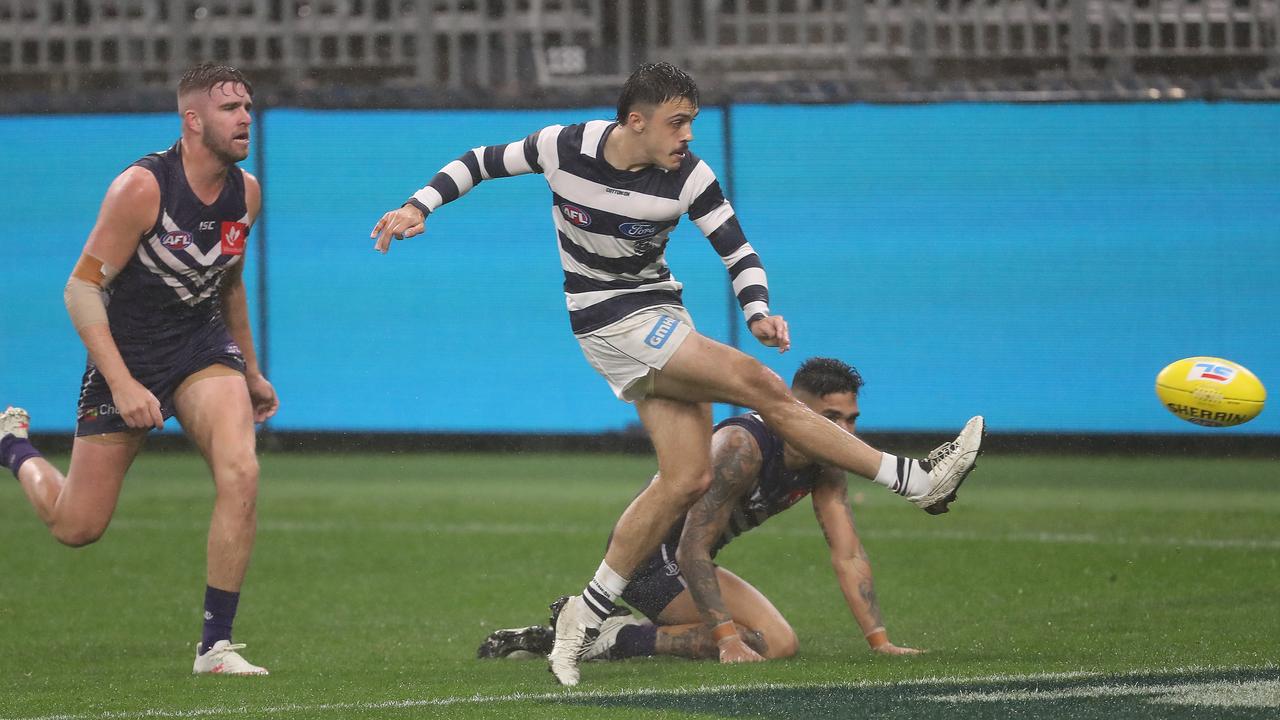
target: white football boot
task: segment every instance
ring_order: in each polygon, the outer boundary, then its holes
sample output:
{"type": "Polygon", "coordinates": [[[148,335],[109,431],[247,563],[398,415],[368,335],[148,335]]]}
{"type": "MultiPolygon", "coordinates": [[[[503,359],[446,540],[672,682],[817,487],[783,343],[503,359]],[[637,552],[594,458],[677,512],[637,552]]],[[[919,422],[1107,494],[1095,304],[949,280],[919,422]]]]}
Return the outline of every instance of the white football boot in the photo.
{"type": "Polygon", "coordinates": [[[616,644],[618,635],[622,628],[635,625],[642,625],[643,621],[629,614],[624,615],[614,615],[605,619],[599,627],[599,635],[588,647],[582,657],[582,661],[603,660],[609,660],[614,659],[611,652],[616,644]]]}
{"type": "Polygon", "coordinates": [[[0,439],[10,435],[24,439],[28,438],[30,417],[25,409],[14,407],[8,407],[0,416],[0,439]]]}
{"type": "Polygon", "coordinates": [[[589,650],[599,631],[597,617],[586,605],[585,601],[579,594],[570,597],[561,609],[555,619],[555,640],[551,651],[548,656],[549,670],[560,684],[566,686],[576,686],[580,678],[579,663],[583,655],[589,650]]]}
{"type": "Polygon", "coordinates": [[[913,504],[931,514],[941,514],[948,511],[950,502],[954,500],[957,490],[974,468],[978,457],[982,451],[982,445],[985,434],[985,422],[983,416],[975,416],[969,420],[955,440],[942,444],[931,452],[921,464],[927,468],[933,484],[925,494],[908,498],[913,504]]]}
{"type": "Polygon", "coordinates": [[[193,668],[193,674],[214,674],[247,676],[256,675],[265,676],[269,674],[267,669],[253,665],[243,658],[237,651],[246,647],[245,643],[233,644],[227,640],[218,640],[208,652],[201,654],[202,647],[197,643],[197,652],[193,668]]]}

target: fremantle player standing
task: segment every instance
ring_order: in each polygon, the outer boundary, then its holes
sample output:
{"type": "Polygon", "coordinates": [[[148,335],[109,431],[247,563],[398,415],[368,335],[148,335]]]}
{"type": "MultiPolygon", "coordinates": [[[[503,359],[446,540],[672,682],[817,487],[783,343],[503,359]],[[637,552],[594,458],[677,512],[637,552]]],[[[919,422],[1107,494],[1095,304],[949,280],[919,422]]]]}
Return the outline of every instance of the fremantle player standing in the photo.
{"type": "Polygon", "coordinates": [[[177,87],[182,136],[170,149],[140,158],[114,180],[63,294],[71,319],[88,351],[70,467],[64,477],[28,441],[28,414],[13,407],[0,416],[0,462],[14,472],[39,516],[60,542],[77,548],[98,541],[111,521],[125,475],[149,431],[175,415],[211,467],[216,495],[208,538],[204,625],[193,668],[195,674],[267,675],[267,671],[246,661],[231,640],[231,630],[256,531],[257,465],[254,424],[272,416],[279,406],[275,391],[257,367],[242,276],[247,235],[262,206],[258,181],[235,164],[248,157],[253,89],[239,71],[231,67],[203,64],[188,70],[177,87]]]}
{"type": "MultiPolygon", "coordinates": [[[[579,660],[639,565],[711,484],[712,401],[752,408],[791,445],[811,459],[872,479],[934,515],[946,511],[955,491],[974,466],[985,430],[982,417],[971,418],[955,441],[946,444],[924,461],[901,458],[875,450],[796,400],[780,378],[749,355],[698,334],[681,300],[681,285],[672,275],[663,256],[668,237],[682,215],[688,215],[721,257],[751,333],[764,345],[789,350],[790,340],[785,319],[771,313],[765,272],[710,168],[689,151],[699,94],[691,77],[667,62],[637,68],[622,88],[615,121],[596,120],[577,125],[548,127],[514,143],[476,148],[447,165],[401,207],[383,215],[372,230],[376,249],[386,253],[392,241],[422,234],[427,216],[486,179],[538,172],[553,190],[551,214],[557,233],[571,327],[589,363],[606,379],[619,399],[633,403],[656,449],[659,477],[637,496],[619,519],[603,562],[582,593],[572,597],[559,614],[549,668],[560,684],[577,685],[579,660]]],[[[737,628],[729,621],[711,629],[718,642],[737,637],[737,628]]]]}

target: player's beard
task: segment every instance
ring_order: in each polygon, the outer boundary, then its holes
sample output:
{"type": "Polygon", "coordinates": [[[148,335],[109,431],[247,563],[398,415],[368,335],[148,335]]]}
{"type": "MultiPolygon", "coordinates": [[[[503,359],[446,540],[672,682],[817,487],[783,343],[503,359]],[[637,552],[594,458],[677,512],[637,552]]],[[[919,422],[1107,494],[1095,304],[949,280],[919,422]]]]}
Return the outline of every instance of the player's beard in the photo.
{"type": "Polygon", "coordinates": [[[202,137],[202,141],[205,147],[218,159],[228,165],[237,163],[247,158],[248,154],[248,147],[246,147],[242,154],[233,144],[231,138],[222,143],[218,143],[213,137],[206,133],[202,137]]]}

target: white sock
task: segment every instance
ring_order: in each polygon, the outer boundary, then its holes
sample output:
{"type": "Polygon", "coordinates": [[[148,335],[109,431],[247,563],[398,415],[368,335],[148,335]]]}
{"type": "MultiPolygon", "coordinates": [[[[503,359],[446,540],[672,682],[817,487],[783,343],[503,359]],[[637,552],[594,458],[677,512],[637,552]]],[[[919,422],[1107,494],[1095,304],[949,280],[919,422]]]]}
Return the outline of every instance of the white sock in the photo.
{"type": "Polygon", "coordinates": [[[582,595],[589,609],[602,621],[614,610],[614,603],[626,588],[628,581],[610,568],[603,560],[593,578],[584,590],[582,595]]]}
{"type": "Polygon", "coordinates": [[[904,497],[917,497],[927,492],[932,485],[928,472],[918,460],[899,457],[886,452],[882,454],[881,466],[873,481],[904,497]]]}
{"type": "Polygon", "coordinates": [[[622,577],[608,566],[603,559],[595,574],[593,579],[600,588],[607,594],[610,601],[615,601],[625,590],[628,584],[628,580],[622,577]]]}

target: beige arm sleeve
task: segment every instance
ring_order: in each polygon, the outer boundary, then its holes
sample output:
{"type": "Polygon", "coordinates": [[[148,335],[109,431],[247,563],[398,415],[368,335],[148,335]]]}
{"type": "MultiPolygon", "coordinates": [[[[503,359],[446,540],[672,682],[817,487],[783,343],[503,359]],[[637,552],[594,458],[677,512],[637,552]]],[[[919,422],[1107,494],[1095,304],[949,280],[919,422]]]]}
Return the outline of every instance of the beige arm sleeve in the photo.
{"type": "Polygon", "coordinates": [[[64,288],[64,302],[76,331],[92,325],[108,323],[106,287],[120,271],[86,254],[80,258],[64,288]]]}

